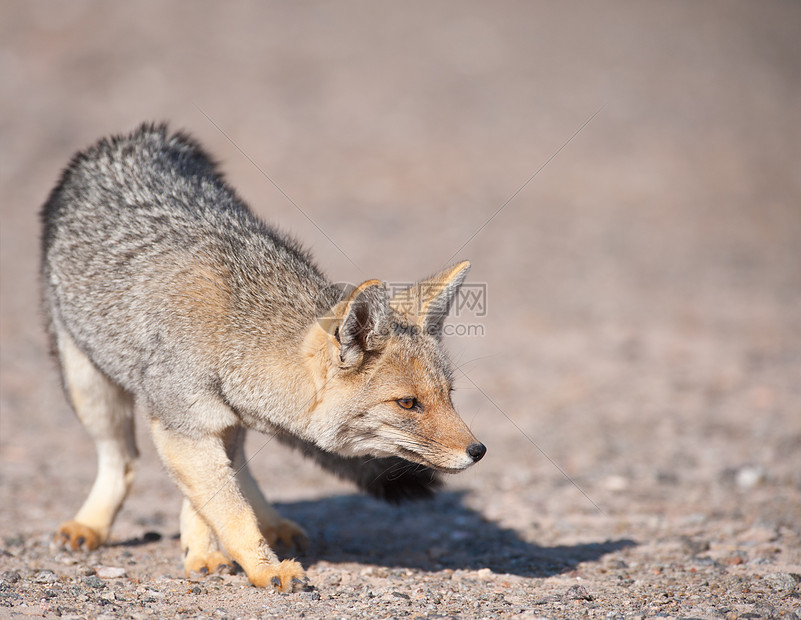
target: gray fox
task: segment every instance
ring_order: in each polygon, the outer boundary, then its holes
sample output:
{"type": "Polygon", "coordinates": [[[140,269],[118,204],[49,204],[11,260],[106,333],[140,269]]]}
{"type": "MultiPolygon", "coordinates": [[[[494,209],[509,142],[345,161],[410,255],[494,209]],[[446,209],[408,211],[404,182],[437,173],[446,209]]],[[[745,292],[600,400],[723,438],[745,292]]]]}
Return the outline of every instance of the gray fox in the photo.
{"type": "Polygon", "coordinates": [[[180,518],[180,540],[186,572],[209,572],[238,562],[252,584],[285,592],[304,588],[308,580],[299,562],[279,559],[272,549],[277,543],[303,548],[308,537],[300,526],[278,515],[255,484],[242,449],[247,428],[266,433],[298,449],[375,496],[394,501],[429,495],[440,483],[439,472],[459,472],[481,459],[486,451],[452,407],[451,367],[440,342],[443,323],[470,266],[463,261],[389,298],[385,285],[373,279],[345,292],[329,282],[297,243],[258,220],[223,179],[215,164],[189,136],[147,123],[128,135],[104,139],[74,157],[42,209],[42,285],[46,324],[69,402],[97,445],[98,473],[91,492],[74,518],[61,524],[55,537],[58,544],[91,549],[103,544],[133,480],[137,452],[133,428],[134,403],[147,412],[157,451],[184,497],[180,518]]]}

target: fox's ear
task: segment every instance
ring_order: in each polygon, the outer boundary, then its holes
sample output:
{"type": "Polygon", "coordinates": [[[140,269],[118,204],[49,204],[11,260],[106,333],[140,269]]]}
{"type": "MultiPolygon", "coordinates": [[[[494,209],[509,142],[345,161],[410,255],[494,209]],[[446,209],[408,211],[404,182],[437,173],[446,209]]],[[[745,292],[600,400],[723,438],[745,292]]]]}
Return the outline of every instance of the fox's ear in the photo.
{"type": "Polygon", "coordinates": [[[389,334],[389,323],[390,311],[386,289],[383,283],[378,280],[368,280],[353,290],[344,302],[344,314],[339,324],[335,327],[334,336],[338,344],[338,361],[341,368],[348,369],[358,368],[365,353],[381,349],[386,342],[389,334]]]}
{"type": "Polygon", "coordinates": [[[398,310],[414,317],[419,328],[427,333],[439,337],[444,323],[461,286],[470,268],[470,261],[463,261],[415,284],[394,296],[390,303],[398,310]]]}

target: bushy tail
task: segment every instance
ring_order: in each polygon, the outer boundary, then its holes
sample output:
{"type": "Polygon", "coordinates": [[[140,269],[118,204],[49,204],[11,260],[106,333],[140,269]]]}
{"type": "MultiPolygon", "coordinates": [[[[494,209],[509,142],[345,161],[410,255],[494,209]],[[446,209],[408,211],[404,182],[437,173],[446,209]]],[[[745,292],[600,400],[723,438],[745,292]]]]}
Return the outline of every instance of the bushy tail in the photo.
{"type": "Polygon", "coordinates": [[[313,444],[286,433],[280,432],[275,436],[279,441],[300,451],[306,456],[313,458],[320,466],[342,478],[354,482],[360,489],[377,498],[396,504],[406,501],[430,498],[442,484],[439,473],[432,469],[397,457],[344,457],[324,451],[313,444]]]}

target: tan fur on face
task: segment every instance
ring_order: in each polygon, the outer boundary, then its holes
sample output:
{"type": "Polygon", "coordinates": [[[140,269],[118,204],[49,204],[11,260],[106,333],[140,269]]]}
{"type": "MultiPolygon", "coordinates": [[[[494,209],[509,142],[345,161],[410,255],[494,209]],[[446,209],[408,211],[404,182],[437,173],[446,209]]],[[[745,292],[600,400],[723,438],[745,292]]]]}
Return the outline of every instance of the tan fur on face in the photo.
{"type": "Polygon", "coordinates": [[[399,433],[407,435],[415,448],[403,457],[443,470],[458,470],[471,463],[464,457],[467,447],[478,441],[455,410],[450,399],[451,381],[447,371],[449,364],[433,338],[423,334],[397,336],[390,344],[374,377],[381,377],[382,389],[376,390],[379,394],[383,393],[391,412],[386,423],[392,434],[399,433]],[[396,399],[414,397],[419,403],[421,410],[405,410],[397,405],[396,399]]]}
{"type": "MultiPolygon", "coordinates": [[[[444,471],[460,470],[474,462],[467,456],[466,448],[477,441],[453,408],[450,398],[450,365],[436,338],[413,330],[394,331],[379,352],[365,361],[362,367],[352,372],[344,372],[336,366],[336,340],[321,328],[310,330],[306,340],[307,364],[321,387],[317,412],[311,412],[312,425],[315,419],[323,419],[331,442],[341,450],[350,450],[352,454],[394,455],[444,471]],[[406,410],[398,405],[397,400],[410,397],[418,399],[422,409],[406,410]]],[[[392,320],[399,325],[404,317],[393,311],[392,320]]]]}

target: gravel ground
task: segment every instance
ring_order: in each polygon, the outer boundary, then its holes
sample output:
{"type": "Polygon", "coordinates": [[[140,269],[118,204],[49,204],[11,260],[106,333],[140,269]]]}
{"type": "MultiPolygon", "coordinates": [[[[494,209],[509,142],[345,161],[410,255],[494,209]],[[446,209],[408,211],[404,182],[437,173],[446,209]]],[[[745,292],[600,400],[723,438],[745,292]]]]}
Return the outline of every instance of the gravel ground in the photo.
{"type": "Polygon", "coordinates": [[[147,2],[32,2],[0,3],[0,337],[0,617],[418,618],[801,618],[801,122],[801,5],[793,2],[621,3],[564,4],[147,2]],[[162,118],[195,134],[220,161],[230,180],[257,212],[303,240],[333,280],[407,282],[462,256],[473,261],[470,281],[480,303],[461,307],[447,344],[457,365],[457,406],[489,451],[482,463],[454,478],[434,501],[393,508],[363,496],[261,435],[248,438],[253,471],[282,513],[305,526],[312,543],[301,559],[314,587],[285,596],[250,587],[243,573],[183,577],[177,536],[180,501],[141,425],[139,476],[105,549],[70,554],[50,545],[56,525],[76,512],[95,476],[93,447],[64,401],[37,312],[37,211],[71,153],[99,137],[162,118]]]}

